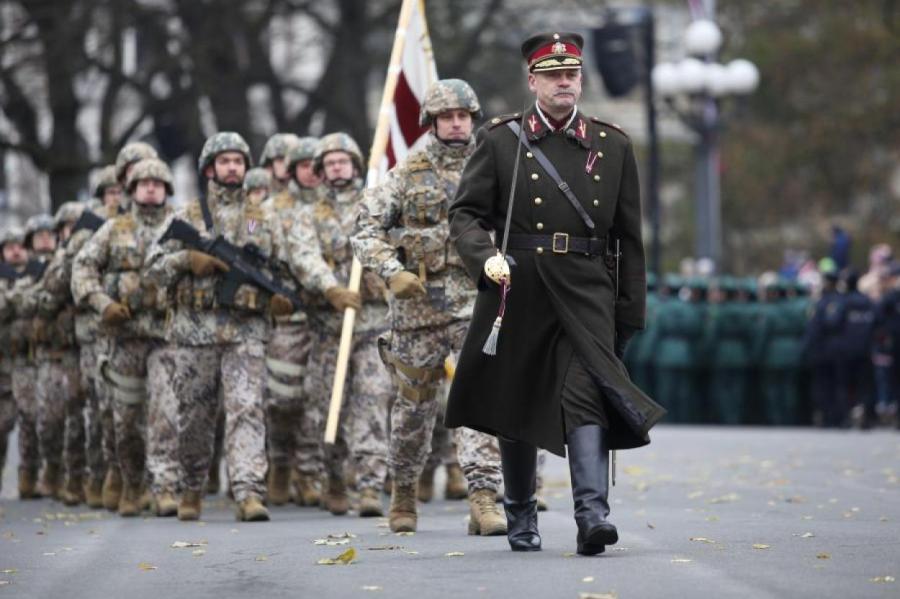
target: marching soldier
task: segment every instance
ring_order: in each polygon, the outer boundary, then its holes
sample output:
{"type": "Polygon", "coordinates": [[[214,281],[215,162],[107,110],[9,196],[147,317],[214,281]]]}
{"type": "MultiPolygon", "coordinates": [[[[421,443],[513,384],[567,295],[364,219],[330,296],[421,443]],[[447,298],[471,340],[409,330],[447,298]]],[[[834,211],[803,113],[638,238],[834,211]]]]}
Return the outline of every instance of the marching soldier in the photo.
{"type": "MultiPolygon", "coordinates": [[[[293,477],[295,488],[295,501],[302,506],[318,505],[320,498],[319,480],[322,473],[322,446],[319,431],[321,423],[321,403],[308,398],[304,389],[304,376],[309,358],[311,339],[310,326],[305,312],[297,312],[277,319],[267,346],[265,406],[267,418],[267,447],[269,463],[268,498],[273,505],[281,505],[290,500],[290,484],[293,477]]],[[[293,144],[287,154],[287,169],[292,181],[287,188],[266,200],[263,207],[270,222],[280,224],[284,235],[288,238],[295,227],[300,227],[298,234],[303,234],[312,223],[311,205],[318,199],[320,179],[316,177],[310,178],[303,176],[310,171],[318,139],[305,136],[293,144]]],[[[323,268],[329,268],[322,262],[323,268]]]]}
{"type": "Polygon", "coordinates": [[[277,194],[287,190],[292,178],[288,166],[287,154],[299,139],[295,134],[287,133],[276,133],[267,140],[260,158],[260,166],[268,171],[271,177],[270,188],[270,193],[277,194]]]}
{"type": "Polygon", "coordinates": [[[117,156],[115,166],[116,180],[124,191],[119,201],[118,213],[127,213],[130,208],[131,199],[127,191],[127,182],[130,171],[137,162],[146,158],[159,158],[155,149],[146,142],[131,142],[122,147],[117,156]]]}
{"type": "MultiPolygon", "coordinates": [[[[382,350],[385,362],[392,371],[398,390],[391,412],[390,462],[393,484],[389,525],[393,532],[411,532],[417,529],[416,486],[428,458],[433,427],[439,408],[441,383],[445,376],[444,360],[462,346],[474,303],[475,288],[467,278],[458,254],[450,245],[448,210],[464,167],[476,146],[472,135],[474,119],[481,116],[480,104],[472,88],[463,80],[449,79],[435,82],[426,93],[419,124],[432,127],[425,150],[414,153],[389,173],[387,179],[364,201],[354,245],[362,263],[386,279],[390,289],[391,326],[390,341],[382,350]]],[[[464,427],[455,431],[457,451],[470,490],[470,534],[496,535],[506,533],[506,526],[494,503],[500,482],[499,451],[493,437],[464,427]]]]}
{"type": "Polygon", "coordinates": [[[496,118],[478,132],[476,148],[464,171],[450,214],[451,235],[464,265],[479,289],[471,325],[462,349],[448,404],[446,422],[451,427],[464,426],[499,435],[509,542],[514,551],[540,550],[535,493],[537,446],[562,456],[568,450],[577,528],[577,552],[588,555],[601,553],[618,539],[617,529],[606,519],[610,509],[608,498],[609,451],[649,444],[649,430],[666,412],[631,382],[620,360],[630,335],[644,326],[645,283],[638,173],[630,139],[615,126],[582,114],[575,105],[581,94],[581,35],[565,33],[536,35],[523,43],[522,52],[528,64],[528,84],[537,101],[523,113],[496,118]],[[509,252],[508,258],[497,251],[498,244],[509,252]]]}
{"type": "MultiPolygon", "coordinates": [[[[123,490],[118,508],[119,514],[124,517],[137,516],[141,511],[147,461],[166,464],[171,472],[174,437],[169,430],[169,443],[147,445],[147,414],[153,411],[153,393],[148,403],[147,380],[156,380],[163,375],[158,359],[167,300],[166,293],[143,280],[141,271],[148,248],[159,233],[158,228],[167,215],[166,197],[172,193],[172,180],[168,167],[157,158],[139,160],[130,170],[125,190],[132,202],[129,212],[107,221],[87,243],[77,256],[73,267],[73,295],[78,303],[89,307],[100,316],[103,328],[113,339],[109,355],[100,361],[99,370],[107,385],[112,401],[118,461],[123,480],[123,490]]],[[[158,516],[172,516],[177,508],[172,487],[160,487],[160,477],[153,477],[154,491],[158,516]]]]}
{"type": "Polygon", "coordinates": [[[249,170],[244,178],[243,189],[249,203],[255,205],[261,205],[265,199],[269,196],[272,178],[268,170],[258,167],[249,170]]]}
{"type": "MultiPolygon", "coordinates": [[[[351,306],[358,310],[347,376],[346,395],[335,444],[325,447],[326,488],[322,506],[336,516],[345,514],[350,508],[345,481],[345,464],[352,459],[360,498],[357,512],[363,517],[382,516],[383,510],[380,498],[387,470],[387,425],[389,405],[393,392],[389,375],[378,355],[376,340],[387,328],[387,309],[384,283],[374,272],[365,271],[359,295],[340,288],[337,295],[326,295],[327,303],[320,298],[317,303],[322,308],[311,313],[313,339],[306,383],[311,401],[319,401],[324,415],[332,389],[344,309],[351,306]]],[[[350,240],[360,209],[363,193],[363,157],[355,141],[346,133],[333,133],[320,139],[314,159],[316,172],[324,179],[325,191],[312,207],[313,221],[322,255],[333,268],[334,277],[342,284],[348,284],[353,255],[350,240]]]]}

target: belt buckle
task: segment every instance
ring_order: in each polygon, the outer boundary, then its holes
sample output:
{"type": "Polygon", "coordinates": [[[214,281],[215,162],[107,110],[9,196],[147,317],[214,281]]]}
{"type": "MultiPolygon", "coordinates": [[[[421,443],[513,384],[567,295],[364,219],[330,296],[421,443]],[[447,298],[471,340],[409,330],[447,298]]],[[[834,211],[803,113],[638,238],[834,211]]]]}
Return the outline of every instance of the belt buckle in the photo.
{"type": "Polygon", "coordinates": [[[569,234],[565,233],[554,233],[552,237],[552,248],[553,253],[562,254],[568,253],[569,249],[569,234]],[[558,240],[562,240],[562,245],[558,242],[558,240]]]}

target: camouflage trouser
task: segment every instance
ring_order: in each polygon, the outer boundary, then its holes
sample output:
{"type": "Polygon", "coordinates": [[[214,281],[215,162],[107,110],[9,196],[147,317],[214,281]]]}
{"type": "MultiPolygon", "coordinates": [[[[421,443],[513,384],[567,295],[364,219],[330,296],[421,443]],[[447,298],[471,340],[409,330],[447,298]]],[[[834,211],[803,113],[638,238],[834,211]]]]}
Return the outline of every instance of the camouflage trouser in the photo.
{"type": "MultiPolygon", "coordinates": [[[[468,326],[468,321],[458,321],[445,326],[391,332],[389,357],[398,383],[398,393],[391,412],[391,434],[390,449],[391,471],[394,480],[401,485],[413,485],[420,476],[431,448],[432,434],[439,409],[441,382],[444,377],[444,361],[451,352],[459,352],[468,326]]],[[[458,459],[471,492],[481,489],[498,490],[501,478],[498,446],[494,437],[468,429],[458,428],[454,433],[458,459]]]]}
{"type": "MultiPolygon", "coordinates": [[[[458,464],[457,449],[454,440],[454,434],[443,424],[443,414],[445,405],[442,401],[439,407],[439,411],[436,418],[433,432],[430,452],[426,461],[425,470],[435,470],[439,465],[449,466],[458,464]]],[[[447,390],[442,389],[440,393],[442,397],[447,390]]]]}
{"type": "Polygon", "coordinates": [[[317,477],[321,474],[323,457],[320,432],[322,418],[320,402],[310,401],[304,388],[312,340],[310,325],[306,323],[279,323],[274,329],[268,345],[266,358],[267,380],[264,404],[266,409],[268,455],[271,465],[292,466],[300,473],[317,477]]]}
{"type": "Polygon", "coordinates": [[[160,347],[160,342],[156,340],[131,338],[133,339],[114,339],[108,359],[101,365],[100,371],[108,387],[112,405],[118,463],[121,470],[123,480],[126,485],[137,485],[145,480],[146,452],[146,422],[147,398],[148,356],[160,347]]]}
{"type": "Polygon", "coordinates": [[[107,464],[104,454],[103,439],[103,428],[101,416],[101,379],[98,375],[98,358],[101,351],[105,351],[105,343],[95,342],[80,346],[80,370],[82,387],[85,397],[86,464],[89,476],[96,479],[103,479],[107,464]]]}
{"type": "Polygon", "coordinates": [[[160,399],[164,404],[177,403],[178,457],[183,474],[182,489],[202,493],[212,458],[220,396],[224,405],[226,421],[225,450],[228,474],[236,500],[241,501],[251,496],[264,497],[267,463],[265,445],[265,418],[262,399],[265,377],[264,344],[254,339],[240,343],[214,346],[169,346],[159,360],[163,374],[158,378],[160,399]]]}
{"type": "Polygon", "coordinates": [[[172,355],[173,347],[164,345],[152,351],[147,358],[147,389],[146,466],[150,476],[152,492],[156,495],[164,492],[179,493],[182,476],[178,455],[178,442],[177,423],[178,401],[173,394],[165,392],[165,386],[160,384],[171,371],[172,355]]]}
{"type": "Polygon", "coordinates": [[[73,350],[59,354],[51,359],[44,359],[39,362],[35,392],[37,407],[37,430],[41,454],[46,464],[60,466],[64,463],[68,476],[81,476],[84,471],[85,456],[84,451],[84,436],[83,397],[78,362],[78,354],[73,350]]]}
{"type": "Polygon", "coordinates": [[[20,469],[29,471],[36,474],[41,464],[41,457],[37,431],[37,401],[35,395],[35,388],[37,377],[37,367],[32,363],[28,363],[19,359],[14,365],[12,373],[12,389],[16,404],[18,421],[18,447],[20,462],[20,469]]]}
{"type": "MultiPolygon", "coordinates": [[[[382,489],[387,470],[388,438],[387,426],[389,405],[394,392],[389,374],[379,356],[374,335],[362,335],[354,339],[349,361],[343,401],[336,442],[325,447],[325,469],[329,478],[343,478],[345,462],[350,458],[355,469],[357,490],[382,489]]],[[[313,336],[306,386],[310,398],[318,403],[322,415],[326,414],[331,394],[340,338],[330,333],[316,332],[313,336]]],[[[323,439],[325,420],[323,417],[316,439],[323,439]]]]}
{"type": "Polygon", "coordinates": [[[16,404],[12,393],[11,380],[11,375],[9,371],[4,370],[0,372],[0,486],[2,486],[2,473],[4,468],[8,444],[8,436],[15,426],[16,420],[16,404]]]}

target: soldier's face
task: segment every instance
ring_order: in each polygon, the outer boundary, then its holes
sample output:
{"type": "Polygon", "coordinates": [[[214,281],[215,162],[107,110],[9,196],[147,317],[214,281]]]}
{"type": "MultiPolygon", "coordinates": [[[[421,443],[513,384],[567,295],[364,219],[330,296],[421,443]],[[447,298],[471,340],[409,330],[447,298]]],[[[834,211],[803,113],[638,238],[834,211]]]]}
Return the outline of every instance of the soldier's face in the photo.
{"type": "Polygon", "coordinates": [[[343,186],[350,182],[353,178],[355,169],[351,156],[347,152],[339,151],[331,151],[323,157],[323,166],[325,179],[330,183],[337,186],[343,186]]]}
{"type": "Polygon", "coordinates": [[[281,181],[285,181],[288,177],[287,163],[284,157],[280,157],[278,158],[274,158],[271,162],[271,166],[270,171],[273,177],[281,181]]]}
{"type": "Polygon", "coordinates": [[[528,77],[529,88],[535,95],[542,108],[552,113],[564,114],[571,110],[580,98],[582,91],[582,73],[580,69],[561,69],[549,71],[530,73],[528,77]]]}
{"type": "Polygon", "coordinates": [[[103,194],[102,201],[104,206],[108,209],[116,209],[119,207],[122,193],[122,188],[118,185],[113,185],[105,188],[103,194]]]}
{"type": "Polygon", "coordinates": [[[15,242],[8,242],[3,245],[2,251],[3,261],[14,266],[20,266],[26,263],[28,258],[26,249],[21,243],[15,242]]]}
{"type": "Polygon", "coordinates": [[[217,183],[229,186],[239,186],[243,181],[246,170],[246,165],[244,157],[240,152],[228,151],[216,155],[213,164],[207,168],[206,174],[209,179],[214,174],[214,179],[217,183]]]}
{"type": "Polygon", "coordinates": [[[315,188],[321,184],[321,178],[314,170],[314,161],[311,159],[307,159],[298,162],[295,166],[294,174],[297,181],[302,187],[309,188],[315,188]]]}
{"type": "Polygon", "coordinates": [[[159,206],[165,203],[166,195],[166,190],[163,182],[155,179],[141,179],[136,183],[134,194],[134,200],[141,205],[150,206],[159,206]]]}
{"type": "Polygon", "coordinates": [[[47,253],[55,250],[57,238],[55,232],[46,230],[41,230],[34,233],[32,237],[32,249],[37,253],[47,253]]]}
{"type": "Polygon", "coordinates": [[[265,188],[252,188],[247,193],[247,200],[253,205],[260,205],[265,199],[269,191],[265,188]]]}
{"type": "Polygon", "coordinates": [[[473,125],[471,115],[468,111],[461,109],[454,109],[439,114],[435,119],[435,133],[438,139],[445,141],[466,141],[471,137],[473,125]]]}

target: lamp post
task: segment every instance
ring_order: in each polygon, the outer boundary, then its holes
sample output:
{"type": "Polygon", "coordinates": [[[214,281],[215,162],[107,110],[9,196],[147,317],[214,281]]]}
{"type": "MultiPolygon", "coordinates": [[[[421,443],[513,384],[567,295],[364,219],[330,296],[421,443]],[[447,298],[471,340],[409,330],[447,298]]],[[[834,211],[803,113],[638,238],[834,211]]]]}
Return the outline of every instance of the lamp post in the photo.
{"type": "Polygon", "coordinates": [[[652,80],[655,91],[675,113],[684,124],[697,134],[696,165],[696,258],[710,258],[717,266],[722,258],[718,136],[724,124],[721,110],[723,101],[730,96],[744,96],[753,92],[759,84],[759,72],[754,64],[744,59],[736,59],[725,65],[715,62],[722,43],[721,31],[712,19],[696,19],[685,31],[684,44],[687,56],[676,63],[659,63],[653,68],[652,80]]]}

